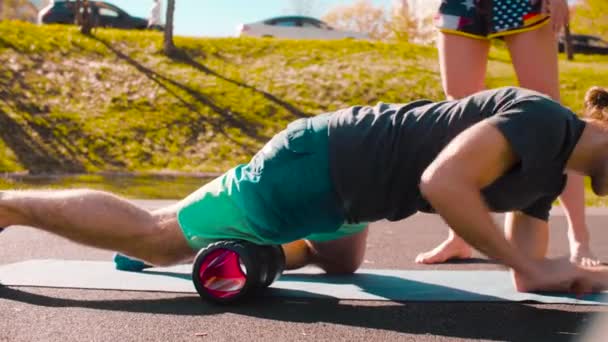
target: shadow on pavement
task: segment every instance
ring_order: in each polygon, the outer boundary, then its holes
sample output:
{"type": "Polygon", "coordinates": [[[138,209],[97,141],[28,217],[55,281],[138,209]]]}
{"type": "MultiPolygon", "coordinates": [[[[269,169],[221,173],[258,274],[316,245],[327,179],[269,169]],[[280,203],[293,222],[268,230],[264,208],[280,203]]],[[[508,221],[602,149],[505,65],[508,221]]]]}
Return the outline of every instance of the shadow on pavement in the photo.
{"type": "Polygon", "coordinates": [[[82,300],[50,297],[0,285],[0,298],[38,306],[58,308],[71,307],[125,312],[158,314],[184,316],[208,316],[228,313],[284,322],[310,323],[325,323],[419,335],[434,335],[470,339],[553,341],[567,341],[578,335],[593,314],[602,310],[598,307],[593,312],[573,312],[555,308],[544,308],[520,303],[462,302],[442,303],[438,302],[344,301],[328,297],[318,299],[319,295],[303,291],[296,291],[297,298],[260,297],[237,305],[215,305],[204,302],[196,295],[179,295],[171,298],[120,300],[82,300]]]}

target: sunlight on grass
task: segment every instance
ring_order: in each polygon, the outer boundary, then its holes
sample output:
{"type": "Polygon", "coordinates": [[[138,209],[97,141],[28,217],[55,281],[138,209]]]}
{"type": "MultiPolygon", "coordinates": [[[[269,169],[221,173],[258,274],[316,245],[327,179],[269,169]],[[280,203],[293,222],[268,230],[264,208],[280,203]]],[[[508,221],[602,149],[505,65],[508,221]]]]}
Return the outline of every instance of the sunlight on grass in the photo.
{"type": "MultiPolygon", "coordinates": [[[[5,101],[0,101],[0,118],[8,127],[0,145],[0,172],[9,173],[27,170],[31,173],[155,172],[160,171],[205,172],[222,172],[239,163],[245,162],[273,135],[295,119],[359,104],[374,104],[379,101],[402,103],[421,98],[443,100],[436,50],[433,46],[348,40],[340,41],[309,41],[244,38],[206,38],[176,37],[175,41],[183,55],[172,60],[162,54],[162,34],[158,32],[96,29],[91,37],[81,35],[75,27],[58,25],[39,26],[18,22],[2,21],[0,25],[0,83],[11,96],[5,101]]],[[[591,85],[608,85],[608,57],[577,55],[573,62],[560,56],[561,91],[563,103],[578,112],[582,109],[582,96],[591,85]]],[[[43,186],[86,186],[126,192],[135,196],[167,198],[180,197],[198,187],[198,180],[174,180],[161,183],[157,180],[133,179],[127,185],[117,180],[87,177],[48,183],[43,186]]],[[[492,47],[488,67],[487,87],[517,85],[508,52],[500,41],[492,47]]],[[[589,194],[588,204],[604,206],[605,201],[589,194]]],[[[27,182],[18,184],[5,180],[5,187],[38,186],[27,182]]]]}

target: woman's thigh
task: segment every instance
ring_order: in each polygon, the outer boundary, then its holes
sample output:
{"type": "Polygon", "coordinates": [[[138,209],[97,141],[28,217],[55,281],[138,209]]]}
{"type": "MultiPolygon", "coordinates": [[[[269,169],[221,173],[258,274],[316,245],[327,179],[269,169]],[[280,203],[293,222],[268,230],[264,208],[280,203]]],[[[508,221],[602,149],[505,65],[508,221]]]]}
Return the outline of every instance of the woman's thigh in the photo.
{"type": "Polygon", "coordinates": [[[488,55],[490,44],[488,40],[472,38],[450,33],[439,32],[437,44],[439,55],[440,70],[444,92],[449,99],[461,98],[482,90],[485,88],[485,80],[488,55]]]}
{"type": "Polygon", "coordinates": [[[513,64],[520,86],[540,92],[549,96],[556,100],[560,101],[559,87],[558,56],[557,39],[550,25],[543,25],[537,29],[516,34],[510,35],[504,37],[510,52],[513,64]]]}

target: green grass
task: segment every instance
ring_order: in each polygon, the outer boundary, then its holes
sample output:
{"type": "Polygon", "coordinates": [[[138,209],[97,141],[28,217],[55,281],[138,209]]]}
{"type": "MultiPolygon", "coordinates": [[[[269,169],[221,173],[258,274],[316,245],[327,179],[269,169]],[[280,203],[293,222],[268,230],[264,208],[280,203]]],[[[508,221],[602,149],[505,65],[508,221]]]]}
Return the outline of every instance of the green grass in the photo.
{"type": "Polygon", "coordinates": [[[419,46],[349,41],[333,42],[315,42],[245,39],[209,39],[177,38],[176,43],[188,56],[189,62],[169,59],[160,52],[162,36],[155,32],[127,32],[112,30],[98,30],[92,38],[81,35],[74,28],[59,26],[39,27],[13,22],[0,24],[0,85],[9,95],[8,100],[0,102],[0,126],[13,126],[18,134],[3,138],[6,146],[0,146],[0,172],[27,170],[33,172],[152,171],[169,170],[218,172],[248,159],[269,137],[296,118],[361,103],[374,103],[378,101],[408,101],[422,96],[441,97],[435,65],[433,49],[419,46]]]}
{"type": "MultiPolygon", "coordinates": [[[[0,172],[60,173],[73,172],[83,173],[112,171],[143,172],[179,171],[184,172],[219,172],[245,161],[275,133],[294,119],[357,104],[374,104],[379,101],[403,102],[421,98],[443,99],[435,48],[406,44],[359,41],[300,41],[269,39],[204,38],[176,37],[176,44],[182,51],[182,58],[170,59],[162,54],[162,38],[161,33],[142,31],[96,30],[91,38],[80,34],[73,26],[36,26],[24,23],[0,21],[0,172]]],[[[582,96],[590,85],[604,85],[608,75],[608,58],[597,56],[577,56],[574,62],[560,61],[563,102],[578,112],[582,106],[582,96]]],[[[487,84],[491,87],[516,84],[508,53],[498,45],[491,53],[487,84]]],[[[590,195],[591,204],[604,204],[590,195]]]]}

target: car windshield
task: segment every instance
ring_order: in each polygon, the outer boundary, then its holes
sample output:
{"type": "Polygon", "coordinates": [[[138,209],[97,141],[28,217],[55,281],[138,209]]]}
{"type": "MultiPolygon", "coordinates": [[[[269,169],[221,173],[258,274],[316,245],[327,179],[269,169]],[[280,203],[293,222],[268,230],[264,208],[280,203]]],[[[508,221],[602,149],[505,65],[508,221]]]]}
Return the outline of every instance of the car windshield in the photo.
{"type": "Polygon", "coordinates": [[[588,44],[593,47],[608,48],[608,42],[604,41],[603,40],[598,38],[599,39],[589,39],[588,44]]]}
{"type": "Polygon", "coordinates": [[[319,28],[325,30],[333,30],[333,28],[327,24],[319,20],[312,18],[303,18],[302,21],[302,26],[307,27],[314,27],[319,28]]]}

